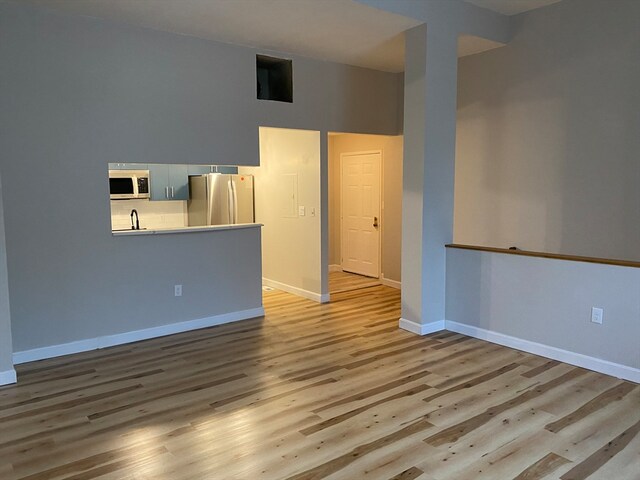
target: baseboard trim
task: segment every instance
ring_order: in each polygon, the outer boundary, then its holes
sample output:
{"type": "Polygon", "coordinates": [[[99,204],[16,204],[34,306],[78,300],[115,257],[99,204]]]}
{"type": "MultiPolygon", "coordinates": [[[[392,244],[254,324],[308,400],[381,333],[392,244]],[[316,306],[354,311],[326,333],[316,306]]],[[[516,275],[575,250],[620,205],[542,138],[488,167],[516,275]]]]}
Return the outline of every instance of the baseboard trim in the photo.
{"type": "Polygon", "coordinates": [[[381,283],[386,286],[397,289],[401,290],[401,282],[385,278],[384,275],[381,275],[381,283]]]}
{"type": "Polygon", "coordinates": [[[445,321],[443,320],[430,323],[426,324],[419,324],[413,321],[401,318],[399,320],[399,328],[406,330],[412,333],[420,335],[424,335],[440,331],[445,329],[445,321]]]}
{"type": "Polygon", "coordinates": [[[335,264],[330,264],[329,267],[329,272],[342,272],[342,268],[341,265],[335,264]]]}
{"type": "Polygon", "coordinates": [[[447,330],[530,353],[609,375],[640,384],[640,369],[638,369],[589,356],[530,341],[496,332],[447,320],[445,324],[447,330]]]}
{"type": "Polygon", "coordinates": [[[295,295],[315,301],[319,303],[325,303],[329,301],[329,294],[320,294],[306,290],[273,280],[263,277],[262,280],[263,285],[269,286],[295,295]]]}
{"type": "Polygon", "coordinates": [[[139,330],[78,341],[17,352],[13,354],[13,364],[19,364],[93,350],[145,340],[224,324],[242,320],[264,316],[264,307],[250,309],[218,315],[139,330]]]}
{"type": "Polygon", "coordinates": [[[13,384],[17,383],[17,375],[15,369],[10,369],[12,370],[2,371],[0,373],[0,386],[6,385],[13,384]]]}

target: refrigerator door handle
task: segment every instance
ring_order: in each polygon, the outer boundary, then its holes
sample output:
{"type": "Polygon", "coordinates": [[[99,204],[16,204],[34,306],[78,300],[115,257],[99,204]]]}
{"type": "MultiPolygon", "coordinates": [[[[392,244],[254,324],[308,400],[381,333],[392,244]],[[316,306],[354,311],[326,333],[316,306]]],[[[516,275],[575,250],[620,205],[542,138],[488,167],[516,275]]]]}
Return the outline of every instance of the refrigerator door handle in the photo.
{"type": "Polygon", "coordinates": [[[238,201],[237,197],[236,184],[233,178],[232,176],[230,181],[232,196],[231,201],[232,199],[232,223],[237,225],[238,221],[238,201]]]}
{"type": "Polygon", "coordinates": [[[229,178],[227,186],[228,210],[228,214],[229,224],[233,224],[234,223],[233,218],[233,212],[234,208],[233,203],[233,187],[231,178],[229,178]]]}

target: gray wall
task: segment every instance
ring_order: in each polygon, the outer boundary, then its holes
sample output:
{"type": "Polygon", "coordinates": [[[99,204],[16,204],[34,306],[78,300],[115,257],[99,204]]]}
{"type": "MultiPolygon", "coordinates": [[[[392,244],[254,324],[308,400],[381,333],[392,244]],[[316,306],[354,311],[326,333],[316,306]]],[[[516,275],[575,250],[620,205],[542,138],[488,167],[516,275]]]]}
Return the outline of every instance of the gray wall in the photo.
{"type": "Polygon", "coordinates": [[[2,182],[0,178],[0,372],[5,372],[13,369],[12,354],[12,339],[11,324],[9,300],[6,248],[4,221],[4,214],[2,198],[2,182]]]}
{"type": "Polygon", "coordinates": [[[523,249],[633,260],[640,260],[640,134],[640,36],[638,29],[640,2],[633,0],[565,0],[557,4],[514,17],[514,38],[506,47],[460,59],[459,70],[454,242],[504,247],[515,245],[523,249]]]}
{"type": "MultiPolygon", "coordinates": [[[[12,323],[16,351],[258,307],[261,303],[260,237],[256,230],[150,237],[111,237],[106,166],[108,162],[258,164],[258,125],[389,134],[397,134],[398,98],[403,76],[294,57],[294,104],[255,100],[255,50],[81,17],[73,17],[14,4],[1,4],[0,9],[0,64],[12,67],[0,69],[0,144],[12,323]],[[184,284],[183,299],[173,298],[174,283],[184,284]],[[375,94],[376,103],[367,101],[375,94]]],[[[321,216],[326,226],[326,164],[321,216]]]]}
{"type": "Polygon", "coordinates": [[[466,250],[447,249],[447,295],[446,310],[447,320],[453,321],[636,368],[640,367],[640,269],[579,262],[564,261],[466,250]],[[592,306],[604,308],[604,320],[601,326],[590,321],[592,306]]]}

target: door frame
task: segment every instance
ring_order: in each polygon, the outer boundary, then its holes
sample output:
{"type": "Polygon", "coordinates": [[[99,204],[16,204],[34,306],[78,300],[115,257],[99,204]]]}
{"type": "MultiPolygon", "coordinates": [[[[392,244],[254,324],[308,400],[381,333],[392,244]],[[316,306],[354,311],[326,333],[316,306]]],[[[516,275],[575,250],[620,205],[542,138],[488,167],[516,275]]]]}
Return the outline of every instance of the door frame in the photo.
{"type": "Polygon", "coordinates": [[[384,216],[384,179],[382,173],[384,170],[384,157],[382,148],[376,150],[372,150],[348,152],[344,152],[340,154],[340,238],[340,245],[341,251],[340,266],[342,269],[343,263],[343,246],[344,242],[343,227],[343,203],[344,199],[342,194],[343,188],[343,165],[344,157],[353,156],[379,154],[380,158],[380,162],[378,174],[380,189],[378,210],[380,216],[378,233],[379,237],[378,244],[378,280],[382,281],[382,247],[384,224],[383,218],[384,216]]]}

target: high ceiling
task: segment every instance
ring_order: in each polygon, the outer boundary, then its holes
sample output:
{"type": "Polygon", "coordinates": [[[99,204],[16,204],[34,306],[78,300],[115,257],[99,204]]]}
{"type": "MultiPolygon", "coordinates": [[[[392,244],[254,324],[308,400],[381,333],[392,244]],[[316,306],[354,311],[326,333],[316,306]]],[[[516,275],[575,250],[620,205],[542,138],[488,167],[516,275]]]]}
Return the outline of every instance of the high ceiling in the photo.
{"type": "MultiPolygon", "coordinates": [[[[352,0],[7,0],[36,5],[72,14],[89,16],[218,41],[282,52],[386,71],[399,72],[404,70],[404,44],[402,32],[420,23],[418,21],[370,7],[352,0]]],[[[459,56],[465,56],[501,45],[477,37],[463,36],[459,42],[459,56]]],[[[502,7],[516,3],[524,7],[558,0],[467,0],[487,8],[502,7]]]]}

